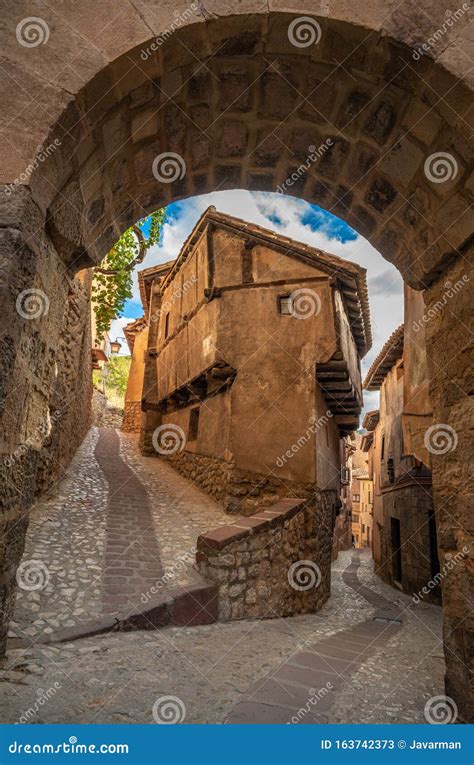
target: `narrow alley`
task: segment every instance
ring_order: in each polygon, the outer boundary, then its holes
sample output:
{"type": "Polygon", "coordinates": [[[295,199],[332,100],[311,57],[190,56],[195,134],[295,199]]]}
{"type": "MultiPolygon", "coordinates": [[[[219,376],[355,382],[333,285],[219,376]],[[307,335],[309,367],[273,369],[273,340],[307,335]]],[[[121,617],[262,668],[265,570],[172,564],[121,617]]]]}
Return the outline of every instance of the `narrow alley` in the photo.
{"type": "Polygon", "coordinates": [[[367,551],[343,551],[332,565],[331,597],[318,613],[285,618],[208,623],[192,626],[195,610],[187,622],[182,611],[180,624],[150,625],[134,631],[111,632],[106,618],[116,610],[144,608],[151,592],[169,596],[177,591],[206,587],[193,566],[196,538],[208,529],[228,523],[230,519],[211,498],[161,460],[140,456],[134,437],[112,429],[92,429],[77,453],[56,496],[38,503],[32,512],[25,553],[19,570],[16,612],[10,632],[2,679],[1,712],[5,722],[159,723],[161,701],[187,723],[263,722],[274,723],[425,723],[425,702],[443,693],[444,658],[442,653],[441,608],[414,600],[381,582],[373,573],[373,563],[367,551]],[[133,512],[134,524],[127,523],[127,514],[133,512]]]}

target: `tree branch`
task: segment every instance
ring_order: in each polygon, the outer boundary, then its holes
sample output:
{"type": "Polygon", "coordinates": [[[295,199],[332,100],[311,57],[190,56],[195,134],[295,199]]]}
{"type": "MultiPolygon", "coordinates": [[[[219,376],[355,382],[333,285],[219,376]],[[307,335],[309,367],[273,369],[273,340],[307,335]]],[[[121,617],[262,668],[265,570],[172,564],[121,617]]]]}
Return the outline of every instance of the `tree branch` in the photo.
{"type": "Polygon", "coordinates": [[[145,239],[141,230],[138,226],[135,225],[131,227],[138,240],[139,246],[139,252],[135,259],[121,269],[110,269],[98,267],[95,267],[94,271],[100,273],[107,275],[112,275],[132,271],[136,265],[140,264],[144,259],[148,248],[147,247],[145,239]]]}

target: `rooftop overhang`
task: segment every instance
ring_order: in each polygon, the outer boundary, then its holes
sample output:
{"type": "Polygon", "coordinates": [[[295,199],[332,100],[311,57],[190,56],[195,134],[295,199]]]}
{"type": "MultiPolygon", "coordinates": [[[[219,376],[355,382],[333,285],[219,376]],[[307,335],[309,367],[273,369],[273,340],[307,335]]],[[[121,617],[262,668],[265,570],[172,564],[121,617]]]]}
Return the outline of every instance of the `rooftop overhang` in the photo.
{"type": "Polygon", "coordinates": [[[386,376],[393,366],[403,356],[404,330],[404,326],[400,325],[392,334],[383,347],[371,366],[363,384],[364,389],[372,391],[379,390],[386,376]]]}

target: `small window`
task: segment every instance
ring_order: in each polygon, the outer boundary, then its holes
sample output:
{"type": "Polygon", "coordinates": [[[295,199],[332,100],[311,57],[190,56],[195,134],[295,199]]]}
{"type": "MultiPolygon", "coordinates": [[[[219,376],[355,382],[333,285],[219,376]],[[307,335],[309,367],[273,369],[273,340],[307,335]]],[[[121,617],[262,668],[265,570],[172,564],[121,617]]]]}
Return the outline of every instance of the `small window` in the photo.
{"type": "Polygon", "coordinates": [[[283,295],[278,297],[278,305],[280,314],[285,315],[292,315],[292,303],[290,295],[283,295]]]}
{"type": "Polygon", "coordinates": [[[352,522],[355,523],[359,523],[359,515],[357,514],[352,514],[352,522]]]}
{"type": "Polygon", "coordinates": [[[199,426],[199,422],[200,408],[196,407],[190,410],[188,433],[188,441],[191,442],[197,440],[199,426]]]}
{"type": "Polygon", "coordinates": [[[169,312],[168,312],[165,317],[164,334],[165,340],[168,336],[169,332],[169,312]]]}
{"type": "Polygon", "coordinates": [[[382,436],[381,447],[381,460],[384,460],[385,444],[385,436],[382,436]]]}
{"type": "Polygon", "coordinates": [[[360,494],[354,494],[353,497],[353,501],[358,503],[359,501],[360,503],[360,494]]]}

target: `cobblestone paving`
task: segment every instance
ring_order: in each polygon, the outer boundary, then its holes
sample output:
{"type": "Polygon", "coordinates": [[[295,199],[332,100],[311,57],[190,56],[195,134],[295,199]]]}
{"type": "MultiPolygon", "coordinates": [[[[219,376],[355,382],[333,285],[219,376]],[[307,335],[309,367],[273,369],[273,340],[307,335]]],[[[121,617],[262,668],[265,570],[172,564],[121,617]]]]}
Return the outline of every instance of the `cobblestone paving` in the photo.
{"type": "Polygon", "coordinates": [[[165,460],[152,457],[144,457],[139,453],[136,434],[120,433],[121,447],[121,456],[133,469],[142,482],[147,487],[156,537],[159,541],[161,558],[167,582],[174,587],[202,581],[201,575],[193,568],[196,540],[200,534],[219,526],[229,524],[230,519],[221,506],[189,480],[179,474],[165,460]]]}
{"type": "MultiPolygon", "coordinates": [[[[237,703],[246,699],[253,684],[271,674],[309,643],[318,642],[373,616],[374,608],[343,581],[342,573],[351,561],[352,552],[341,553],[333,568],[332,596],[318,614],[261,621],[243,621],[190,628],[169,627],[155,632],[124,633],[85,639],[55,646],[36,646],[9,651],[0,688],[0,719],[5,722],[66,723],[153,723],[152,707],[161,696],[172,695],[181,699],[186,711],[184,723],[223,723],[237,703]]],[[[441,641],[441,608],[428,604],[414,605],[410,599],[375,579],[369,555],[361,554],[359,576],[363,582],[400,607],[403,613],[404,627],[347,679],[330,710],[323,712],[330,722],[401,722],[424,723],[423,707],[429,697],[443,693],[444,664],[441,641]]]]}
{"type": "Polygon", "coordinates": [[[302,650],[295,653],[262,681],[257,681],[249,690],[248,698],[233,709],[226,722],[234,724],[257,723],[268,723],[323,724],[328,722],[328,714],[336,702],[338,693],[344,686],[352,674],[392,638],[403,627],[402,610],[390,600],[359,581],[360,553],[355,551],[350,562],[342,574],[343,582],[376,609],[373,617],[331,635],[317,642],[309,642],[302,650]]]}
{"type": "Polygon", "coordinates": [[[163,571],[160,560],[159,545],[155,537],[147,491],[135,473],[121,458],[119,452],[120,438],[115,430],[101,428],[95,451],[95,457],[108,482],[106,541],[102,586],[104,612],[111,613],[138,607],[142,596],[163,577],[163,571]]]}
{"type": "Polygon", "coordinates": [[[73,459],[56,495],[40,502],[32,509],[23,560],[25,570],[24,583],[21,577],[17,591],[15,615],[10,632],[11,636],[34,636],[45,633],[50,634],[60,627],[70,627],[99,617],[102,611],[101,587],[105,538],[107,495],[107,483],[94,458],[93,453],[98,437],[98,430],[92,428],[73,459]],[[23,589],[31,587],[36,584],[39,589],[23,589]],[[48,585],[40,589],[45,580],[48,585]]]}
{"type": "Polygon", "coordinates": [[[204,582],[194,566],[194,550],[198,534],[229,522],[229,518],[218,504],[164,461],[156,458],[145,458],[140,455],[135,437],[112,429],[94,427],[90,431],[71,463],[56,495],[39,503],[32,509],[23,562],[26,566],[23,586],[18,587],[14,622],[11,626],[10,637],[36,638],[51,634],[61,628],[89,624],[114,610],[140,608],[142,594],[160,594],[168,588],[204,582]]]}

